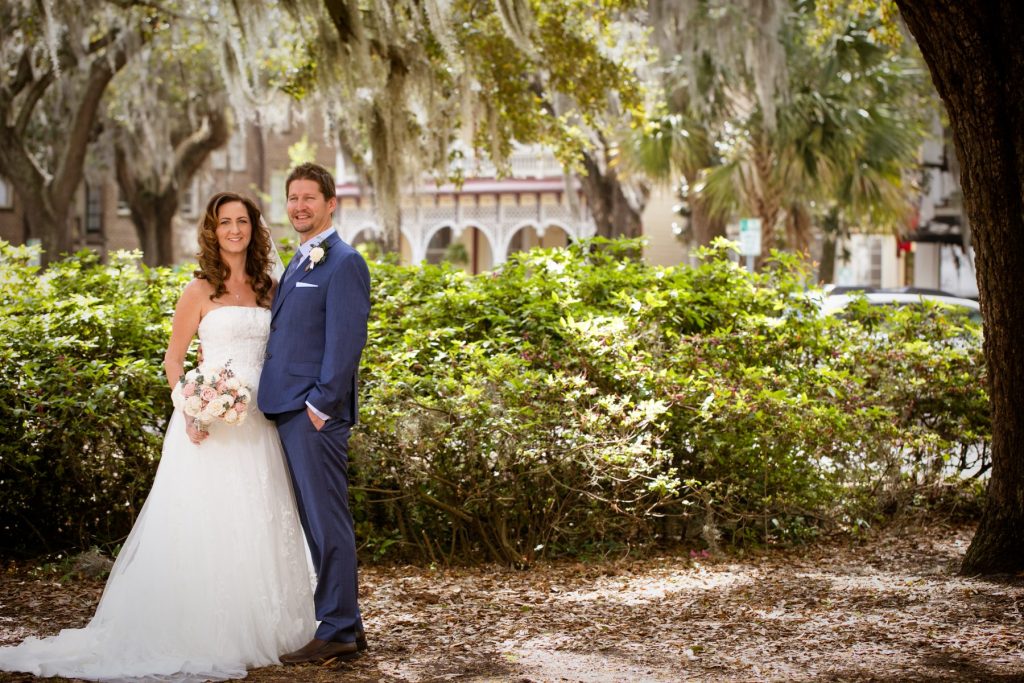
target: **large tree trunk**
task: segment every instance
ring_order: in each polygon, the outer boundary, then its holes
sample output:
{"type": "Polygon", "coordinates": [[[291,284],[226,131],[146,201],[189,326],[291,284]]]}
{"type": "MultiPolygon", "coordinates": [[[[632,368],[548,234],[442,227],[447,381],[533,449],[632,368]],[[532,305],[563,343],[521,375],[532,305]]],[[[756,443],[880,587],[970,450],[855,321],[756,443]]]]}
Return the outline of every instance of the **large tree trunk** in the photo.
{"type": "Polygon", "coordinates": [[[761,253],[755,260],[756,269],[761,271],[768,258],[771,250],[778,247],[776,231],[782,212],[783,191],[776,183],[775,167],[777,162],[766,134],[762,133],[751,151],[751,165],[743,191],[755,217],[761,219],[761,253]]]}
{"type": "MultiPolygon", "coordinates": [[[[71,120],[50,126],[48,143],[53,149],[54,167],[45,176],[34,160],[30,149],[37,144],[29,129],[37,106],[52,86],[74,92],[69,82],[74,76],[67,76],[80,67],[70,55],[74,52],[61,48],[61,69],[54,67],[38,75],[30,68],[28,54],[24,55],[13,78],[0,86],[0,162],[6,176],[21,199],[30,236],[41,239],[43,250],[42,261],[46,264],[73,248],[75,235],[69,219],[75,194],[83,179],[86,154],[106,87],[127,61],[131,40],[120,40],[110,51],[103,51],[81,58],[90,60],[77,93],[77,99],[69,105],[71,120]]],[[[112,35],[94,42],[94,46],[106,45],[115,39],[112,35]]]]}
{"type": "Polygon", "coordinates": [[[43,251],[42,262],[47,263],[62,253],[71,251],[73,243],[73,232],[67,221],[73,197],[53,196],[52,187],[28,154],[20,137],[12,128],[0,125],[0,167],[20,200],[28,237],[40,239],[43,251]]]}
{"type": "Polygon", "coordinates": [[[225,112],[213,109],[204,119],[198,130],[191,131],[173,146],[171,167],[162,174],[152,161],[133,153],[133,149],[139,147],[129,131],[121,130],[115,142],[115,165],[118,184],[128,205],[146,266],[173,265],[175,258],[173,243],[173,218],[178,209],[180,188],[187,186],[199,168],[212,152],[226,143],[230,133],[225,112]]]}
{"type": "Polygon", "coordinates": [[[1024,201],[1024,40],[1024,16],[1017,0],[896,0],[908,27],[916,37],[937,88],[947,108],[960,164],[965,207],[973,230],[981,308],[985,324],[984,352],[988,370],[993,432],[991,477],[980,525],[960,569],[967,574],[1013,572],[1024,570],[1024,343],[1024,201]]]}
{"type": "Polygon", "coordinates": [[[835,234],[825,233],[823,237],[822,246],[822,250],[818,273],[818,284],[830,284],[834,282],[835,276],[835,260],[837,252],[837,242],[835,234]]]}
{"type": "Polygon", "coordinates": [[[835,282],[835,264],[838,248],[838,241],[844,234],[838,208],[834,207],[821,217],[822,241],[822,249],[818,275],[818,284],[830,284],[835,282]]]}
{"type": "Polygon", "coordinates": [[[714,214],[709,211],[708,202],[704,200],[698,195],[693,195],[689,200],[691,212],[691,237],[693,245],[697,247],[707,246],[717,237],[726,237],[726,220],[724,216],[714,214]]]}
{"type": "Polygon", "coordinates": [[[797,202],[792,202],[786,214],[786,240],[789,248],[809,260],[812,235],[812,219],[805,205],[797,202]]]}
{"type": "Polygon", "coordinates": [[[118,184],[125,201],[128,205],[132,222],[143,254],[143,261],[147,266],[167,265],[173,263],[173,245],[172,222],[179,205],[178,186],[169,179],[160,179],[153,169],[140,164],[130,156],[130,152],[124,148],[131,141],[119,139],[115,143],[115,170],[118,184]]]}
{"type": "Polygon", "coordinates": [[[585,173],[580,178],[583,191],[591,214],[595,222],[598,236],[605,237],[621,237],[636,238],[642,235],[642,213],[649,195],[649,189],[645,186],[626,186],[619,177],[615,169],[605,164],[604,170],[593,153],[584,153],[583,158],[585,173]]]}
{"type": "Polygon", "coordinates": [[[168,265],[174,262],[173,218],[179,206],[177,192],[156,197],[139,194],[129,204],[130,213],[143,254],[143,262],[149,266],[168,265]]]}

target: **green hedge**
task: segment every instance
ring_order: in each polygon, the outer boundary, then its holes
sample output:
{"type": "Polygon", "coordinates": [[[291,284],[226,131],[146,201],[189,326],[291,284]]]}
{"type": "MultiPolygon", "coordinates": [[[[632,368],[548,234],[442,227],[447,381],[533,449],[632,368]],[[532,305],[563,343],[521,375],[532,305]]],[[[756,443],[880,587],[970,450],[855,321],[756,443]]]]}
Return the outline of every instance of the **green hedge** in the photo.
{"type": "Polygon", "coordinates": [[[89,251],[54,263],[44,274],[29,264],[33,251],[0,243],[0,548],[9,552],[42,551],[99,543],[114,544],[126,534],[148,491],[159,455],[163,431],[171,408],[162,366],[173,306],[187,276],[164,269],[148,269],[140,265],[138,254],[117,253],[106,266],[89,251]]]}
{"type": "MultiPolygon", "coordinates": [[[[542,555],[585,552],[628,543],[698,538],[707,544],[800,539],[827,527],[854,529],[919,497],[958,469],[985,466],[989,429],[979,330],[966,320],[934,308],[885,314],[860,305],[846,319],[824,318],[805,289],[806,274],[797,260],[779,256],[765,274],[751,275],[731,262],[726,244],[704,253],[701,267],[655,268],[627,258],[636,243],[596,241],[514,255],[494,272],[474,277],[447,266],[406,267],[374,262],[373,311],[361,377],[362,421],[352,438],[352,486],[358,533],[368,558],[489,559],[522,566],[542,555]]],[[[169,406],[159,369],[173,303],[187,275],[143,268],[126,254],[105,267],[84,254],[61,262],[40,276],[24,264],[28,252],[2,246],[0,457],[0,546],[25,550],[114,541],[123,536],[150,483],[169,406]]]]}

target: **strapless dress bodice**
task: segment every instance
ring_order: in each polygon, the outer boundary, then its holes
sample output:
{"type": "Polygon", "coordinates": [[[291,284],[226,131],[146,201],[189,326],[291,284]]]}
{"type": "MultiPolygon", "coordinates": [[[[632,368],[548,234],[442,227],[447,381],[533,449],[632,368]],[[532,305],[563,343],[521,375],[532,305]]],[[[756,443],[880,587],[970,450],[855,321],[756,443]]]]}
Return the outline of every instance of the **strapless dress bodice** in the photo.
{"type": "Polygon", "coordinates": [[[243,306],[222,306],[207,313],[200,322],[198,332],[203,354],[203,365],[209,367],[226,366],[231,368],[237,376],[251,386],[255,390],[264,362],[271,315],[269,309],[243,306]]]}

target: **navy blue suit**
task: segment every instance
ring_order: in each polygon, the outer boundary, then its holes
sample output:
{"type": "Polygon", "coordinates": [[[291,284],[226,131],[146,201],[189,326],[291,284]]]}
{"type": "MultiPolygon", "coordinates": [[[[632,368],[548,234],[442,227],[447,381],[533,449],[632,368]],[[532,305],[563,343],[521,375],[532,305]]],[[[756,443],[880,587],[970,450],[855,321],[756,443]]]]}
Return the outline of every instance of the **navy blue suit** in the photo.
{"type": "Polygon", "coordinates": [[[358,603],[355,537],[348,493],[348,442],[350,430],[357,420],[357,369],[366,340],[370,300],[370,276],[363,257],[333,233],[322,244],[326,249],[325,259],[307,271],[304,263],[283,278],[272,305],[271,329],[258,392],[258,407],[276,422],[288,461],[302,525],[306,535],[318,581],[315,596],[316,618],[321,622],[314,637],[322,640],[353,641],[362,626],[358,603]],[[320,432],[316,430],[306,412],[306,401],[330,418],[320,432]]]}

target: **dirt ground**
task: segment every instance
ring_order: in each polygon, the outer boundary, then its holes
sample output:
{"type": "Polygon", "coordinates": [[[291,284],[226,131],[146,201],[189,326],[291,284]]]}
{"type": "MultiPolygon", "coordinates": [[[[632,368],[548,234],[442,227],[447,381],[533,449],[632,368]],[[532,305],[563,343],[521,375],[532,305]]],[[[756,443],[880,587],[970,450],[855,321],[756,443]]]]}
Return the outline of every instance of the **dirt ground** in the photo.
{"type": "MultiPolygon", "coordinates": [[[[362,603],[370,646],[368,654],[353,663],[264,668],[250,672],[249,679],[261,683],[295,681],[621,682],[625,681],[1024,681],[1024,576],[993,580],[959,577],[955,570],[974,530],[964,527],[914,525],[891,528],[864,542],[836,541],[810,547],[744,555],[613,558],[593,563],[556,563],[521,572],[491,566],[467,569],[433,569],[421,567],[368,567],[361,573],[362,603]]],[[[0,576],[0,645],[86,623],[102,590],[102,581],[61,578],[32,567],[10,565],[0,576]]],[[[0,673],[0,681],[29,681],[32,676],[0,673]]]]}

